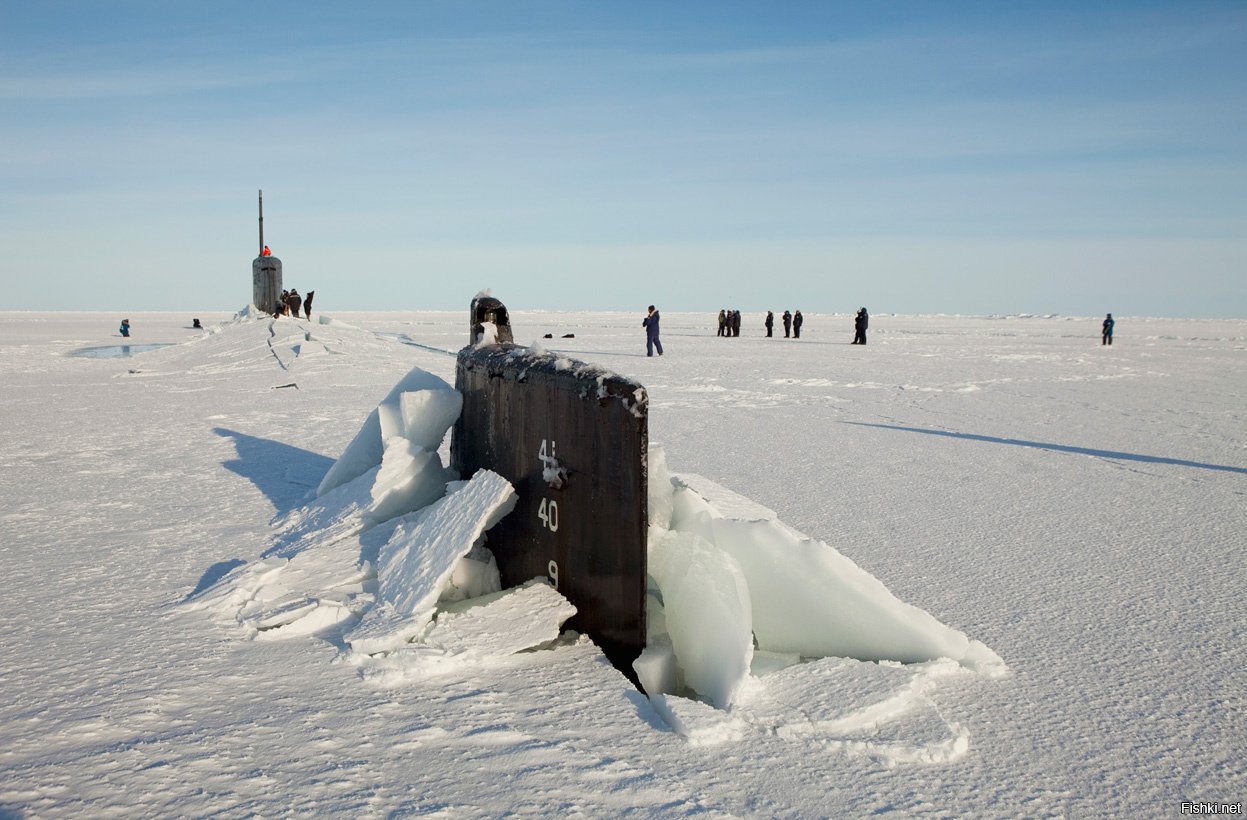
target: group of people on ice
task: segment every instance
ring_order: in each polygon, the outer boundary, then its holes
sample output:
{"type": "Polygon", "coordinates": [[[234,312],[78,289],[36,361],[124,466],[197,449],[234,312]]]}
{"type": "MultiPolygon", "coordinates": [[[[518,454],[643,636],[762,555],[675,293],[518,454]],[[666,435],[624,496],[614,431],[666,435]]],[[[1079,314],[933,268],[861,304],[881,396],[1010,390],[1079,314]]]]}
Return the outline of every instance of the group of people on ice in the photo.
{"type": "Polygon", "coordinates": [[[278,302],[274,307],[274,315],[291,316],[298,319],[302,308],[307,319],[311,318],[312,304],[315,291],[309,291],[305,297],[301,296],[296,289],[283,290],[278,302]]]}
{"type": "MultiPolygon", "coordinates": [[[[740,312],[735,310],[719,312],[718,323],[718,336],[740,336],[740,312]]],[[[794,338],[799,339],[804,321],[801,310],[793,312],[785,310],[781,318],[784,331],[784,338],[794,338]]],[[[858,311],[855,320],[855,335],[852,344],[865,344],[865,331],[868,324],[868,314],[864,307],[858,311]]],[[[775,317],[773,311],[767,311],[764,321],[765,336],[769,338],[774,336],[775,317]]]]}
{"type": "Polygon", "coordinates": [[[734,337],[740,335],[741,319],[740,311],[736,310],[723,309],[719,312],[718,319],[718,331],[717,335],[721,337],[734,337]]]}
{"type": "MultiPolygon", "coordinates": [[[[641,325],[646,328],[647,348],[647,355],[652,357],[656,349],[658,356],[663,355],[659,329],[660,315],[654,305],[650,305],[641,325]]],[[[722,309],[718,315],[718,337],[739,337],[741,328],[741,312],[734,309],[722,309]]],[[[785,310],[781,318],[784,330],[784,338],[799,338],[804,320],[800,309],[793,312],[785,310]]],[[[855,316],[855,334],[852,344],[865,344],[869,318],[866,308],[862,307],[855,316]]],[[[775,318],[772,310],[767,312],[764,322],[766,337],[773,337],[775,318]]]]}
{"type": "MultiPolygon", "coordinates": [[[[649,305],[647,317],[642,322],[647,334],[647,355],[653,356],[655,348],[660,357],[664,352],[659,337],[659,314],[654,305],[649,305]]],[[[718,337],[739,337],[741,328],[741,313],[737,310],[722,309],[718,315],[718,337]]],[[[867,330],[869,326],[869,315],[866,307],[861,307],[854,316],[854,334],[851,345],[865,345],[867,341],[867,330]]],[[[803,317],[800,310],[791,313],[785,309],[782,318],[785,338],[800,338],[803,317]]],[[[1110,312],[1102,322],[1102,345],[1111,345],[1115,322],[1110,312]]],[[[768,338],[773,336],[774,322],[774,313],[768,310],[764,322],[765,334],[768,338]]]]}
{"type": "MultiPolygon", "coordinates": [[[[718,316],[718,336],[725,337],[739,337],[741,328],[741,314],[739,310],[731,310],[723,309],[718,316]]],[[[782,316],[785,338],[800,338],[800,332],[804,320],[800,310],[793,312],[785,310],[782,316]]],[[[772,337],[774,329],[774,315],[772,311],[767,311],[764,325],[767,337],[772,337]]]]}

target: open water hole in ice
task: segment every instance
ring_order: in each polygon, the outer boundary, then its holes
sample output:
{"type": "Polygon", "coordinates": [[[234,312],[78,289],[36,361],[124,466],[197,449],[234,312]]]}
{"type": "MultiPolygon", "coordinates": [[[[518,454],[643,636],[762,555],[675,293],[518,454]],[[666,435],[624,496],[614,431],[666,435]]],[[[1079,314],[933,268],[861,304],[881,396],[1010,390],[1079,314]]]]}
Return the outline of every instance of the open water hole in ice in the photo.
{"type": "Polygon", "coordinates": [[[170,343],[149,343],[145,344],[119,345],[86,348],[75,351],[70,355],[77,357],[96,358],[124,358],[131,357],[137,354],[170,346],[170,343]]]}

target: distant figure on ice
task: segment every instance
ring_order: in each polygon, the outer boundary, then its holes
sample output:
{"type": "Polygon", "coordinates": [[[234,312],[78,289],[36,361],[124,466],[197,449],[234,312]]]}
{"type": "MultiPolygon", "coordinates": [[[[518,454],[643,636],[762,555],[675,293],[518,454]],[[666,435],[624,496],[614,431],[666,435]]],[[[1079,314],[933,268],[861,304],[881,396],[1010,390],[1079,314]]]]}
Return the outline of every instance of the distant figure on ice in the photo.
{"type": "Polygon", "coordinates": [[[313,290],[308,292],[304,300],[303,305],[305,313],[307,319],[310,321],[312,309],[312,303],[315,291],[313,290]]]}
{"type": "Polygon", "coordinates": [[[268,257],[272,255],[269,246],[265,245],[261,253],[261,256],[268,257]]]}
{"type": "Polygon", "coordinates": [[[122,336],[128,338],[130,335],[130,324],[128,318],[122,320],[120,326],[119,331],[122,336]]]}
{"type": "Polygon", "coordinates": [[[1102,345],[1112,345],[1112,339],[1115,322],[1111,313],[1108,313],[1102,324],[1102,345]]]}
{"type": "Polygon", "coordinates": [[[289,295],[288,302],[290,310],[290,314],[295,318],[299,317],[302,307],[302,298],[298,293],[297,289],[292,288],[289,295]]]}
{"type": "Polygon", "coordinates": [[[202,329],[201,321],[197,318],[194,318],[193,321],[192,328],[197,329],[202,329]]]}
{"type": "Polygon", "coordinates": [[[782,320],[784,328],[784,337],[789,338],[791,333],[792,315],[788,310],[785,310],[782,316],[782,320]]]}
{"type": "Polygon", "coordinates": [[[768,311],[764,323],[766,330],[766,337],[771,338],[773,335],[774,317],[772,311],[768,311]]]}
{"type": "Polygon", "coordinates": [[[646,341],[647,356],[653,357],[655,348],[659,356],[663,356],[663,349],[659,337],[659,330],[660,314],[653,304],[648,307],[648,314],[643,320],[642,324],[646,329],[647,343],[646,341]]]}
{"type": "Polygon", "coordinates": [[[280,297],[280,301],[278,307],[278,315],[289,315],[289,308],[290,294],[289,290],[283,290],[280,297]]]}
{"type": "Polygon", "coordinates": [[[857,313],[854,320],[855,334],[852,344],[857,344],[866,345],[866,333],[869,319],[867,309],[862,306],[857,313]]]}
{"type": "Polygon", "coordinates": [[[718,329],[717,336],[722,337],[726,335],[726,328],[727,322],[726,309],[721,309],[718,315],[718,329]]]}
{"type": "Polygon", "coordinates": [[[799,339],[801,329],[803,322],[802,311],[796,310],[792,318],[793,338],[799,339]]]}

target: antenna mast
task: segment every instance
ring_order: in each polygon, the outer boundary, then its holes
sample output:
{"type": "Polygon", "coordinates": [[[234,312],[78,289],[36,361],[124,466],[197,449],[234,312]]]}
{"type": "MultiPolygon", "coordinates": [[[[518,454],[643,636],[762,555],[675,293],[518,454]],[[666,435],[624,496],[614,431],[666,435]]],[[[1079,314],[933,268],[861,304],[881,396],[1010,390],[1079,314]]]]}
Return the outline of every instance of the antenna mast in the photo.
{"type": "Polygon", "coordinates": [[[262,256],[264,245],[263,218],[263,204],[262,189],[259,189],[259,252],[262,256]]]}

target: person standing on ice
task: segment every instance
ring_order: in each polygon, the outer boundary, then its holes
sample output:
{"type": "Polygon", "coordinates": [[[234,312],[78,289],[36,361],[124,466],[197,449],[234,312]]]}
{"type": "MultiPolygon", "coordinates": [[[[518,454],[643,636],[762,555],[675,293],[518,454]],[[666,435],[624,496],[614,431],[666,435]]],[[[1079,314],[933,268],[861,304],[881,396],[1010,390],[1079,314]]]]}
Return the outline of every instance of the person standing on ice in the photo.
{"type": "Polygon", "coordinates": [[[803,323],[802,311],[798,310],[794,314],[792,320],[793,334],[793,338],[799,339],[801,327],[803,323]]]}
{"type": "Polygon", "coordinates": [[[642,324],[646,329],[647,340],[646,344],[647,356],[653,357],[655,348],[659,356],[663,356],[663,349],[659,337],[659,330],[660,314],[653,304],[648,307],[648,314],[643,320],[642,324]]]}
{"type": "Polygon", "coordinates": [[[309,321],[311,317],[312,303],[315,291],[313,290],[308,292],[304,300],[303,305],[306,317],[309,321]]]}
{"type": "Polygon", "coordinates": [[[1102,345],[1112,346],[1112,338],[1115,322],[1111,313],[1108,313],[1102,324],[1102,345]]]}
{"type": "Polygon", "coordinates": [[[782,316],[782,320],[784,327],[784,337],[789,338],[790,336],[792,320],[792,315],[787,309],[782,316]]]}
{"type": "Polygon", "coordinates": [[[292,288],[289,295],[289,301],[290,313],[294,318],[298,318],[300,314],[302,306],[302,298],[298,293],[297,289],[292,288]]]}
{"type": "Polygon", "coordinates": [[[868,327],[868,314],[866,309],[862,306],[856,314],[854,323],[855,329],[855,335],[852,344],[857,344],[866,345],[866,331],[868,327]]]}
{"type": "Polygon", "coordinates": [[[774,317],[772,311],[768,311],[764,323],[766,330],[766,337],[770,339],[773,335],[774,317]]]}
{"type": "Polygon", "coordinates": [[[124,337],[128,338],[130,335],[130,324],[128,318],[122,320],[119,330],[120,334],[124,337]]]}
{"type": "Polygon", "coordinates": [[[727,322],[726,309],[721,309],[718,315],[718,329],[717,336],[722,337],[726,336],[726,328],[727,322]]]}

